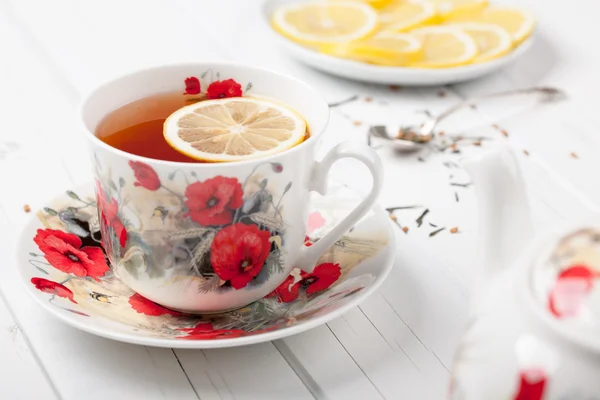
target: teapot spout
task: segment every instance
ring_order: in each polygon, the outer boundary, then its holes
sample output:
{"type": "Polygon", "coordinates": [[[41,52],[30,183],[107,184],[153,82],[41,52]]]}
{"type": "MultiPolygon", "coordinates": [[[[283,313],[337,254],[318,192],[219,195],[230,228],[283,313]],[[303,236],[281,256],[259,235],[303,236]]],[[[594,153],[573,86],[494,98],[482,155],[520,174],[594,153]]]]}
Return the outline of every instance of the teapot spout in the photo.
{"type": "Polygon", "coordinates": [[[479,274],[481,281],[476,287],[482,288],[486,282],[490,282],[499,272],[513,263],[532,237],[533,232],[529,207],[524,184],[515,156],[507,147],[501,147],[477,157],[471,158],[463,161],[463,165],[471,177],[474,184],[478,204],[479,216],[478,237],[481,242],[478,246],[479,254],[479,274]]]}

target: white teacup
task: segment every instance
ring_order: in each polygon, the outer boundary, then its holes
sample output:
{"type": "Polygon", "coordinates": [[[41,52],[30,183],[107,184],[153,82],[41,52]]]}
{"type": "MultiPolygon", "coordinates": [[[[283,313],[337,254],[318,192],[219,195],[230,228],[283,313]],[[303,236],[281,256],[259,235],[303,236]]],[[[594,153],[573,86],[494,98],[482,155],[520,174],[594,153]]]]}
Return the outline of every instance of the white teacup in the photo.
{"type": "Polygon", "coordinates": [[[373,205],[381,190],[382,170],[379,156],[366,145],[343,143],[335,147],[319,162],[314,161],[314,150],[328,123],[329,106],[315,90],[292,77],[262,69],[227,63],[209,62],[163,66],[140,71],[118,78],[95,89],[83,101],[80,112],[93,155],[103,244],[115,272],[123,282],[148,299],[172,309],[195,313],[218,312],[242,307],[268,294],[284,281],[295,266],[309,273],[320,255],[361,218],[373,205]],[[253,94],[274,98],[297,110],[307,121],[312,136],[289,150],[262,158],[230,163],[180,163],[146,158],[124,152],[105,144],[94,135],[95,128],[107,114],[132,101],[163,92],[185,91],[184,79],[198,77],[203,92],[209,84],[211,76],[234,80],[253,94]],[[325,193],[327,174],[332,164],[340,158],[355,158],[364,163],[373,175],[372,191],[354,211],[328,234],[309,247],[304,246],[310,191],[325,193]]]}

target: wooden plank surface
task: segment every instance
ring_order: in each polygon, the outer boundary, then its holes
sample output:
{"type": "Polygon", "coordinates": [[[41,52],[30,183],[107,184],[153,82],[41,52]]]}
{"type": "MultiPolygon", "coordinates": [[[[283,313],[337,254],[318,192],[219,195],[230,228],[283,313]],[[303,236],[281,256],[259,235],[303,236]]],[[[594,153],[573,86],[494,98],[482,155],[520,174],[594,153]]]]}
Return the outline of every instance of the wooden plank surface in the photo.
{"type": "MultiPolygon", "coordinates": [[[[340,140],[365,141],[368,124],[418,122],[417,110],[441,111],[467,96],[533,85],[555,85],[567,90],[569,101],[542,106],[520,101],[494,102],[464,113],[443,124],[444,131],[486,136],[515,147],[527,182],[537,230],[567,218],[579,218],[599,209],[600,187],[593,182],[592,171],[598,170],[600,141],[594,131],[599,119],[592,100],[600,85],[595,78],[600,62],[598,52],[584,51],[580,41],[600,33],[592,17],[598,6],[593,0],[580,1],[576,23],[565,23],[572,12],[559,2],[497,1],[529,8],[539,17],[538,37],[530,53],[509,68],[484,79],[443,88],[391,90],[387,87],[348,81],[313,71],[274,49],[270,32],[259,16],[261,1],[220,0],[211,2],[145,0],[124,2],[111,0],[101,2],[5,0],[0,5],[0,33],[6,40],[0,42],[3,53],[11,55],[11,62],[0,64],[1,104],[40,104],[33,118],[29,107],[11,107],[5,119],[12,124],[0,134],[0,181],[6,189],[0,196],[2,259],[9,259],[16,233],[29,216],[23,212],[23,205],[40,206],[52,194],[90,180],[89,165],[76,124],[74,105],[80,96],[99,82],[129,70],[165,62],[218,59],[265,66],[295,75],[316,87],[332,102],[358,95],[357,101],[334,109],[321,154],[340,140]],[[510,134],[506,138],[490,125],[499,123],[510,134]]],[[[449,186],[449,175],[467,182],[464,170],[449,171],[443,162],[459,160],[459,155],[433,154],[421,163],[416,156],[400,157],[388,149],[381,149],[388,180],[381,200],[385,207],[419,204],[431,209],[430,222],[446,227],[460,226],[460,235],[441,234],[431,239],[428,230],[415,228],[413,212],[398,215],[402,224],[410,227],[409,234],[397,231],[398,255],[392,274],[379,292],[359,307],[327,325],[293,337],[245,348],[202,351],[154,349],[111,342],[66,327],[34,305],[22,290],[12,267],[0,287],[15,320],[0,305],[3,326],[22,331],[27,339],[16,343],[10,334],[0,335],[1,355],[18,358],[27,353],[22,369],[30,370],[40,395],[67,399],[88,398],[224,399],[317,398],[321,399],[384,398],[442,399],[445,395],[454,348],[466,322],[476,240],[475,201],[472,187],[458,190],[449,186]]],[[[334,178],[360,190],[369,175],[352,162],[335,165],[334,178]]],[[[465,150],[461,157],[481,151],[474,148],[465,150]]],[[[14,371],[16,384],[25,373],[14,371]]]]}

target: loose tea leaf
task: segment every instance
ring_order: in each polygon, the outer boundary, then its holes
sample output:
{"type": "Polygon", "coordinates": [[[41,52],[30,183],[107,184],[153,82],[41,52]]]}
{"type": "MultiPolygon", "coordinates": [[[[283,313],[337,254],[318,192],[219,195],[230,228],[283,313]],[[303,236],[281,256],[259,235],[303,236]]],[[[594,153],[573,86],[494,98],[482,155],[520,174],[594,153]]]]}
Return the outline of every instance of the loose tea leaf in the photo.
{"type": "Polygon", "coordinates": [[[330,103],[329,102],[329,107],[332,108],[340,106],[354,101],[358,99],[359,96],[358,95],[354,95],[349,98],[338,102],[330,103]]]}
{"type": "Polygon", "coordinates": [[[432,237],[436,235],[447,228],[444,227],[439,229],[435,231],[434,231],[429,234],[429,237],[432,237]]]}
{"type": "Polygon", "coordinates": [[[423,222],[424,217],[429,213],[429,209],[426,209],[416,220],[417,226],[420,228],[423,222]]]}
{"type": "Polygon", "coordinates": [[[450,186],[453,186],[467,188],[473,184],[471,183],[452,183],[451,181],[450,186]]]}
{"type": "Polygon", "coordinates": [[[417,205],[413,205],[409,206],[403,206],[386,208],[386,211],[391,212],[398,210],[413,209],[420,208],[423,206],[417,205]]]}

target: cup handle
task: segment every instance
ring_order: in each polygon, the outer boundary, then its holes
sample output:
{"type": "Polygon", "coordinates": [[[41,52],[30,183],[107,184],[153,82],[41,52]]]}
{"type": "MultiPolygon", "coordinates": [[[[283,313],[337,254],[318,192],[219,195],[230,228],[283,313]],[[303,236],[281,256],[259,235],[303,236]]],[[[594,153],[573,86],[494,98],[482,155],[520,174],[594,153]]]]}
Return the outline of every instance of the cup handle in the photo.
{"type": "Polygon", "coordinates": [[[308,273],[312,272],[319,257],[330,247],[347,231],[353,226],[372,208],[382,189],[383,169],[381,160],[377,153],[366,145],[353,142],[344,142],[331,149],[321,162],[315,162],[310,175],[309,190],[325,195],[327,191],[328,176],[331,166],[337,161],[344,158],[354,158],[365,164],[372,174],[372,187],[369,195],[337,225],[333,229],[311,246],[304,246],[297,261],[294,265],[308,273]]]}

